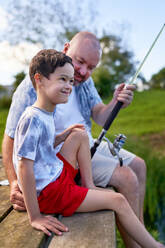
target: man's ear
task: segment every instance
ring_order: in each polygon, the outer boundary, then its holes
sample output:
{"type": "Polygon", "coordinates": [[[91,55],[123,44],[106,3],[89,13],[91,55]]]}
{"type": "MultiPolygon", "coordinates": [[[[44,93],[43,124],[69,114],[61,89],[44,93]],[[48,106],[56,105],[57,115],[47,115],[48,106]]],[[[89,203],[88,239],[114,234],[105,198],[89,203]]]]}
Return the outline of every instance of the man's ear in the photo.
{"type": "Polygon", "coordinates": [[[69,41],[68,43],[65,43],[64,48],[62,52],[66,54],[70,46],[70,45],[69,41]]]}

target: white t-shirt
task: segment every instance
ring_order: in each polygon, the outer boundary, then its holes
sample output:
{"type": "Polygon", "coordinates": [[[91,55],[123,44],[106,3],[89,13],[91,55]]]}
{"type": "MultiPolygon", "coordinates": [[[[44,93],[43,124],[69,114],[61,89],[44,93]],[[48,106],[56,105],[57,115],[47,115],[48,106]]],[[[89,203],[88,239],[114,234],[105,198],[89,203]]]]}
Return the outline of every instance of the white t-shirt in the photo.
{"type": "Polygon", "coordinates": [[[93,139],[90,131],[88,126],[85,121],[80,111],[75,91],[75,87],[73,87],[71,95],[69,96],[69,100],[67,103],[63,104],[59,104],[56,106],[55,115],[55,120],[56,134],[62,133],[61,132],[65,129],[74,124],[83,124],[85,127],[88,134],[90,146],[94,145],[93,144],[93,139]]]}
{"type": "Polygon", "coordinates": [[[53,112],[48,112],[32,106],[26,108],[25,112],[22,115],[18,123],[15,134],[14,143],[13,163],[16,171],[19,183],[18,164],[19,160],[23,157],[34,161],[34,173],[36,184],[37,196],[41,191],[42,189],[50,183],[56,180],[60,175],[62,171],[63,167],[63,163],[56,155],[58,150],[53,147],[55,139],[55,127],[54,123],[53,112]]]}

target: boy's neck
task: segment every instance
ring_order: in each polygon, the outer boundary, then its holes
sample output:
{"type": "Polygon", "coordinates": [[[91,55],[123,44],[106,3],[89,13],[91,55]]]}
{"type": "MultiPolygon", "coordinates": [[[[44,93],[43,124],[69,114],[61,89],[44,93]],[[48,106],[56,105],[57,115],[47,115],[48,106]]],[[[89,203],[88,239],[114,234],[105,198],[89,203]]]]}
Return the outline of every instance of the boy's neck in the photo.
{"type": "Polygon", "coordinates": [[[56,105],[53,105],[49,103],[47,103],[40,101],[37,99],[35,103],[34,102],[33,106],[39,108],[48,112],[53,112],[55,108],[56,105]]]}

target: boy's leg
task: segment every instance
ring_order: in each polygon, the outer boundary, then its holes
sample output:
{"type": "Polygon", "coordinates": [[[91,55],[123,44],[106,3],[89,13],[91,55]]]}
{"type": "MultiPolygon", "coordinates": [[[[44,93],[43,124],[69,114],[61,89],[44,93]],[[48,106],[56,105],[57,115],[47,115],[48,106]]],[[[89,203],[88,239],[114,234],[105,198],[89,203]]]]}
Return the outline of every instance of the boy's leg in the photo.
{"type": "Polygon", "coordinates": [[[95,188],[92,177],[91,164],[91,159],[89,143],[89,139],[87,134],[86,131],[79,129],[75,128],[67,138],[64,143],[60,151],[60,153],[75,169],[78,161],[79,169],[80,167],[81,180],[82,186],[89,188],[95,188]]]}
{"type": "Polygon", "coordinates": [[[93,189],[89,190],[85,199],[77,210],[76,212],[90,212],[99,210],[104,209],[110,209],[115,211],[116,215],[117,218],[122,228],[130,237],[130,243],[126,243],[127,247],[139,247],[139,245],[143,247],[150,248],[162,247],[158,245],[158,244],[147,231],[144,226],[139,220],[134,213],[124,196],[123,196],[119,193],[109,191],[97,190],[91,190],[93,189]]]}

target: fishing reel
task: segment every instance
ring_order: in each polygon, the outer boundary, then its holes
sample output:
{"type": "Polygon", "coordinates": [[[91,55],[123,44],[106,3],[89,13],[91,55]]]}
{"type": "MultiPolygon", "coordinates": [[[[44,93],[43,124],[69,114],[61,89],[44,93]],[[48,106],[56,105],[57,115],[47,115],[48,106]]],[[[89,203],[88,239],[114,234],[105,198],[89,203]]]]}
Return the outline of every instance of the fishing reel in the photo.
{"type": "Polygon", "coordinates": [[[113,143],[113,145],[109,140],[109,139],[104,136],[104,140],[106,140],[108,144],[109,149],[111,153],[113,156],[117,156],[117,157],[119,161],[121,167],[123,164],[123,160],[121,156],[120,158],[119,152],[121,148],[122,148],[125,143],[126,137],[124,134],[119,134],[114,136],[116,136],[116,137],[113,143]]]}

